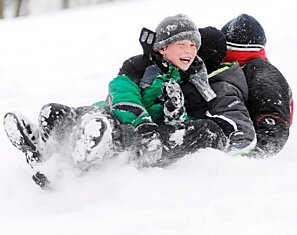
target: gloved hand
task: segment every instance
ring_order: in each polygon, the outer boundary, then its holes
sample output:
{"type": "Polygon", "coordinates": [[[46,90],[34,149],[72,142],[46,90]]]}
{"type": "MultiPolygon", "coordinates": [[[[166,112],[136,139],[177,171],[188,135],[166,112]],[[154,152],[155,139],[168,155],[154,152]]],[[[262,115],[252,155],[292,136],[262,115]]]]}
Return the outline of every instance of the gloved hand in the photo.
{"type": "Polygon", "coordinates": [[[269,156],[264,150],[257,146],[256,145],[255,149],[254,149],[250,152],[245,155],[244,156],[252,158],[261,159],[263,159],[269,157],[269,156]]]}
{"type": "Polygon", "coordinates": [[[163,94],[164,98],[164,106],[163,110],[165,117],[165,121],[166,123],[177,122],[182,122],[186,120],[187,118],[184,105],[184,97],[181,89],[178,83],[173,81],[169,82],[164,82],[162,89],[163,94]]]}
{"type": "Polygon", "coordinates": [[[252,151],[252,147],[250,147],[253,140],[248,138],[247,137],[245,133],[239,130],[235,131],[234,131],[230,134],[229,135],[228,139],[228,143],[225,150],[230,155],[234,156],[238,156],[242,155],[242,156],[246,155],[250,152],[252,151]]]}
{"type": "Polygon", "coordinates": [[[138,166],[141,167],[146,167],[153,166],[160,158],[161,160],[162,150],[162,144],[160,140],[158,129],[158,126],[154,123],[143,123],[138,126],[135,129],[134,133],[136,137],[135,145],[136,147],[136,161],[138,166]]]}

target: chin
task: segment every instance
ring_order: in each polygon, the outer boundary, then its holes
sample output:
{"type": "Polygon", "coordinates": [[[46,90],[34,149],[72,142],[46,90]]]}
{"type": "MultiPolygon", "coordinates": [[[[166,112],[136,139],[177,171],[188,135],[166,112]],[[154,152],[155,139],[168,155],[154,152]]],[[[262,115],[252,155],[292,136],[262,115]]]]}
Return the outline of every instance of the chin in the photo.
{"type": "Polygon", "coordinates": [[[191,66],[180,66],[179,68],[184,71],[189,70],[187,69],[191,66]]]}

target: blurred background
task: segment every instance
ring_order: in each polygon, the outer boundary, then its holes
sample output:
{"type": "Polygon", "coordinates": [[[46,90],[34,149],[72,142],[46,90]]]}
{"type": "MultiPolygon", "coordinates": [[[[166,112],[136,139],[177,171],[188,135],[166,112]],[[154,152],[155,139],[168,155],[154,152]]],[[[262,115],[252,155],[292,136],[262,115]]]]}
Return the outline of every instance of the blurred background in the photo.
{"type": "Polygon", "coordinates": [[[31,15],[42,14],[40,13],[55,11],[63,9],[73,8],[81,6],[91,5],[98,4],[106,2],[119,1],[126,1],[124,0],[0,0],[0,20],[3,19],[18,17],[31,15]]]}

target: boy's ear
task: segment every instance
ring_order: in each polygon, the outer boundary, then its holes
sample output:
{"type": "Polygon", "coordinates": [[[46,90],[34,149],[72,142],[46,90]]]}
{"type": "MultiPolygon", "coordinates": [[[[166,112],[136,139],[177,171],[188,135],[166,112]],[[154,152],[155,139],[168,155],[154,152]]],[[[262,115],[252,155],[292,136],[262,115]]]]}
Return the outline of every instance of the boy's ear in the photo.
{"type": "Polygon", "coordinates": [[[155,41],[155,37],[156,33],[146,28],[142,28],[139,39],[139,41],[143,49],[144,54],[146,55],[150,55],[153,50],[153,46],[155,41]]]}
{"type": "Polygon", "coordinates": [[[161,49],[160,48],[159,53],[162,55],[166,54],[165,53],[167,48],[166,47],[161,49]]]}

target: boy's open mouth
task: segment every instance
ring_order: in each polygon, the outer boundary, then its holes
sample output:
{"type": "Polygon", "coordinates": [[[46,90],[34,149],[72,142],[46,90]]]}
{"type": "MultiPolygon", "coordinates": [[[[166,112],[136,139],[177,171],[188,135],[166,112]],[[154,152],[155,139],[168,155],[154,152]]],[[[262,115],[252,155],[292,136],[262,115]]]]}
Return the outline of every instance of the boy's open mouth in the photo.
{"type": "Polygon", "coordinates": [[[189,57],[183,57],[179,59],[182,61],[185,62],[190,62],[191,58],[189,57]]]}

